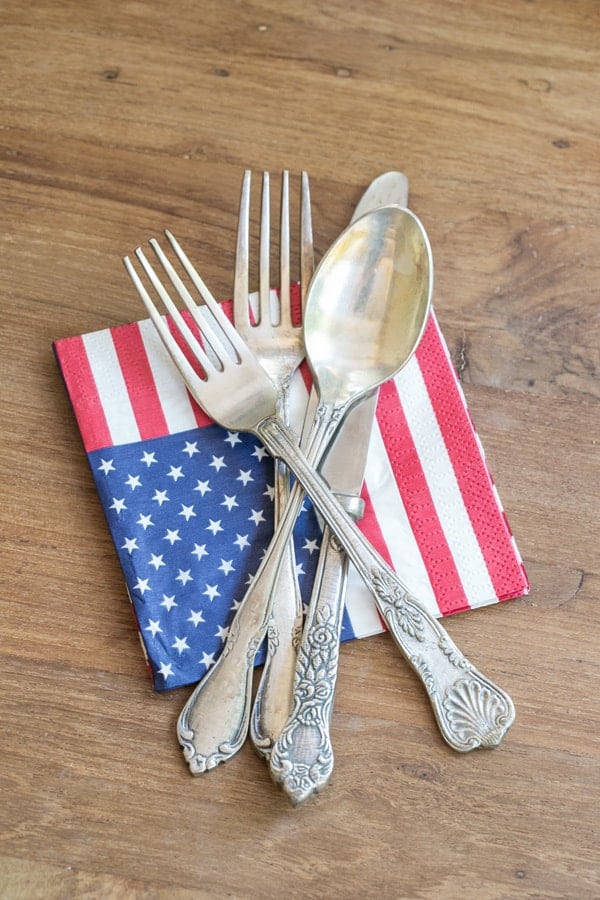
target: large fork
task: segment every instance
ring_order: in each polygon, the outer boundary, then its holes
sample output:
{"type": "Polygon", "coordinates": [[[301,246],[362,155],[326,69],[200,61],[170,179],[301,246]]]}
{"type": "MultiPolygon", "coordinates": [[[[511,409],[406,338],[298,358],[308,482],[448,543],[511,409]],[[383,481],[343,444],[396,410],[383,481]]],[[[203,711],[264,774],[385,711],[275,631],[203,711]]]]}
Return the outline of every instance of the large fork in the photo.
{"type": "MultiPolygon", "coordinates": [[[[249,298],[249,250],[251,171],[246,171],[243,179],[240,203],[233,298],[233,315],[235,328],[278,388],[278,414],[285,424],[290,425],[290,381],[305,356],[302,323],[293,321],[290,299],[290,241],[289,176],[287,171],[282,172],[279,233],[279,296],[270,288],[270,173],[263,173],[261,204],[259,258],[259,286],[256,312],[252,313],[249,298]]],[[[253,744],[260,755],[268,756],[290,713],[297,647],[302,627],[302,601],[297,580],[293,542],[289,540],[284,552],[275,591],[268,630],[268,651],[254,704],[250,727],[253,744]]],[[[302,172],[300,215],[300,271],[301,313],[313,268],[313,248],[308,175],[302,172]]],[[[276,527],[289,497],[289,474],[284,462],[275,459],[274,519],[276,527]]]]}
{"type": "MultiPolygon", "coordinates": [[[[273,456],[284,460],[297,479],[278,528],[289,540],[295,523],[297,494],[304,489],[345,550],[372,595],[394,639],[424,685],[443,736],[458,751],[497,746],[514,720],[514,707],[509,696],[480,673],[464,656],[441,625],[411,594],[390,567],[370,545],[299,448],[296,437],[277,415],[278,393],[273,382],[239,336],[173,236],[167,233],[170,244],[205,305],[201,309],[155,239],[149,241],[170,283],[189,310],[204,340],[212,347],[210,355],[202,348],[142,250],[135,252],[150,283],[163,302],[188,349],[203,370],[199,373],[170,331],[129,258],[125,265],[165,346],[193,396],[209,416],[229,430],[254,432],[273,456]]],[[[192,773],[199,774],[230,758],[242,745],[247,736],[254,656],[268,628],[270,598],[278,571],[271,558],[281,544],[272,541],[252,582],[252,603],[243,598],[220,657],[193,692],[179,718],[178,735],[192,773]],[[236,641],[242,628],[255,635],[250,644],[236,641]],[[243,654],[235,650],[243,643],[243,654]]]]}

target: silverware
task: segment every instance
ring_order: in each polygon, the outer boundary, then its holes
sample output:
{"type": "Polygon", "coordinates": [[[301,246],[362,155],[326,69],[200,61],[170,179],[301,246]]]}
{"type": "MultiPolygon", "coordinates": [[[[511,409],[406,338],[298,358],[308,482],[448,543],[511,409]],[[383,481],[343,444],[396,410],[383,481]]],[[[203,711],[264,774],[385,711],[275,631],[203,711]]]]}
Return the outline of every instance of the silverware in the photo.
{"type": "MultiPolygon", "coordinates": [[[[322,261],[310,285],[305,314],[305,344],[312,337],[312,360],[326,353],[314,374],[320,397],[319,413],[308,446],[309,463],[316,467],[348,409],[359,399],[392,375],[412,352],[424,328],[429,308],[431,263],[426,235],[417,219],[405,212],[405,221],[381,224],[372,246],[370,228],[355,226],[351,236],[345,231],[322,261]],[[329,365],[329,344],[345,330],[345,339],[338,348],[335,366],[329,365]],[[362,326],[375,331],[376,339],[356,340],[362,326]],[[306,322],[310,309],[317,322],[317,330],[307,331],[306,322]],[[396,260],[395,251],[400,245],[403,251],[396,260]],[[333,330],[328,336],[326,326],[333,330]]],[[[208,694],[205,679],[194,691],[181,713],[178,733],[192,772],[203,771],[207,758],[205,723],[207,717],[224,716],[223,699],[218,714],[210,703],[215,681],[221,681],[220,695],[229,696],[235,683],[248,685],[249,671],[264,631],[252,631],[247,622],[254,626],[255,618],[242,617],[239,610],[234,623],[242,623],[231,635],[223,651],[227,661],[212,669],[208,694]]],[[[263,564],[255,576],[242,605],[268,616],[280,562],[302,502],[302,491],[295,490],[263,564]]],[[[236,734],[236,744],[219,746],[220,762],[236,752],[243,740],[242,722],[247,719],[247,707],[231,707],[242,719],[231,717],[228,734],[236,734]]]]}
{"type": "MultiPolygon", "coordinates": [[[[261,199],[258,301],[256,315],[251,316],[249,297],[249,236],[251,172],[246,170],[243,180],[240,203],[233,299],[233,316],[235,328],[278,388],[278,414],[286,425],[290,425],[290,381],[304,357],[303,327],[292,320],[290,298],[290,253],[289,172],[282,172],[279,238],[279,297],[270,287],[270,173],[263,173],[261,199]]],[[[261,755],[269,753],[275,736],[279,734],[289,714],[296,652],[302,626],[302,602],[296,574],[294,548],[290,540],[283,554],[277,582],[276,600],[273,604],[268,629],[268,651],[256,696],[251,721],[251,734],[254,745],[261,755]]],[[[300,258],[304,263],[301,273],[301,307],[303,311],[306,289],[312,273],[312,235],[308,176],[303,172],[301,181],[300,238],[301,249],[300,258]]],[[[275,459],[274,520],[276,526],[289,496],[289,474],[283,461],[275,459]]]]}
{"type": "MultiPolygon", "coordinates": [[[[332,774],[334,761],[330,729],[338,667],[339,649],[349,558],[325,524],[318,565],[296,664],[292,710],[271,751],[270,766],[272,777],[281,785],[294,804],[298,804],[326,785],[332,774]]],[[[320,469],[323,476],[348,514],[358,521],[362,516],[364,504],[359,495],[362,486],[370,437],[378,396],[377,390],[351,410],[340,427],[337,436],[320,469]]],[[[401,172],[386,172],[373,181],[362,197],[350,221],[388,203],[406,208],[408,200],[408,181],[401,172]]],[[[307,419],[314,415],[318,401],[314,388],[308,404],[307,419]]]]}
{"type": "MultiPolygon", "coordinates": [[[[171,335],[130,260],[125,260],[127,269],[167,349],[194,396],[208,414],[232,430],[250,430],[258,436],[273,455],[284,459],[342,544],[373,595],[403,653],[424,682],[444,736],[458,750],[497,745],[512,722],[515,713],[509,697],[490,682],[467,661],[442,628],[405,589],[400,580],[362,536],[303,453],[299,451],[295,439],[276,416],[277,392],[272,382],[243,343],[173,237],[167,237],[210,314],[210,324],[198,314],[198,307],[155,240],[150,242],[172,286],[193,314],[202,334],[219,354],[222,368],[216,370],[192,334],[141,249],[136,253],[151,284],[164,302],[184,340],[205,372],[201,378],[171,335]]],[[[219,671],[230,656],[227,648],[193,693],[179,720],[179,737],[192,770],[197,773],[213,767],[236,752],[243,741],[247,727],[244,717],[251,685],[249,666],[240,675],[237,691],[223,693],[219,671]]],[[[409,219],[418,231],[419,222],[406,211],[389,207],[367,215],[348,229],[333,247],[348,265],[348,251],[354,249],[361,261],[360,276],[368,272],[395,282],[394,266],[381,266],[404,232],[409,219]],[[378,250],[371,255],[370,265],[365,269],[365,240],[375,231],[378,250]]],[[[348,326],[348,320],[333,324],[331,314],[316,303],[309,329],[309,301],[304,333],[313,337],[312,347],[306,342],[320,389],[336,390],[341,373],[326,347],[328,339],[334,342],[341,325],[348,326]]],[[[363,351],[361,359],[378,365],[381,379],[390,377],[388,353],[374,353],[370,335],[361,343],[348,331],[351,347],[345,358],[352,359],[352,349],[363,351]]],[[[229,635],[234,645],[243,623],[258,612],[242,604],[229,635]]],[[[293,496],[302,492],[297,484],[282,520],[290,534],[295,520],[293,496]]],[[[394,332],[388,311],[383,330],[384,336],[394,332]]],[[[318,441],[310,448],[309,457],[318,458],[318,441]]],[[[422,311],[413,324],[419,324],[417,338],[423,330],[422,311]]],[[[350,274],[355,282],[360,273],[355,268],[350,274]]],[[[333,411],[340,413],[351,398],[333,411]]],[[[430,297],[422,294],[428,312],[430,297]]],[[[425,260],[430,263],[427,239],[425,260]]],[[[414,284],[410,292],[414,303],[414,284]]]]}

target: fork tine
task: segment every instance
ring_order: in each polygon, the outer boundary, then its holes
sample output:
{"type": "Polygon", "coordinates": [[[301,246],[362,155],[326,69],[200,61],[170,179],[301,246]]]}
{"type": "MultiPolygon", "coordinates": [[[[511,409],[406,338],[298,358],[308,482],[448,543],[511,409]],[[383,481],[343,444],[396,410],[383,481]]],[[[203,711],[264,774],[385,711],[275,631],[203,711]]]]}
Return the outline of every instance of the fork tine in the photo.
{"type": "Polygon", "coordinates": [[[249,221],[250,205],[251,171],[246,169],[244,175],[240,200],[235,263],[233,297],[234,320],[241,325],[250,323],[249,292],[249,221]]]}
{"type": "Polygon", "coordinates": [[[259,321],[270,321],[270,199],[270,177],[268,172],[264,172],[262,183],[261,211],[260,234],[259,261],[259,321]]]}
{"type": "MultiPolygon", "coordinates": [[[[213,318],[232,346],[236,351],[240,360],[250,357],[254,358],[243,340],[226,316],[223,310],[201,278],[186,254],[169,230],[164,231],[176,255],[193,283],[203,298],[206,306],[202,307],[211,313],[213,318]]],[[[202,311],[192,301],[192,305],[189,309],[201,330],[206,327],[206,320],[198,314],[202,311]]]]}
{"type": "Polygon", "coordinates": [[[280,324],[290,327],[291,323],[290,294],[290,241],[289,218],[289,171],[283,171],[281,185],[280,233],[280,324]]]}
{"type": "MultiPolygon", "coordinates": [[[[193,367],[175,340],[167,325],[147,291],[129,257],[123,259],[127,271],[164,345],[176,366],[190,387],[202,380],[200,376],[193,367]]],[[[212,364],[178,312],[176,311],[183,325],[185,340],[191,338],[193,351],[198,354],[198,360],[208,373],[212,368],[212,364]]],[[[136,255],[146,270],[144,259],[149,268],[148,275],[152,268],[138,247],[136,255]]],[[[161,297],[164,301],[162,290],[161,297]]],[[[154,279],[149,275],[154,283],[154,279]]]]}
{"type": "MultiPolygon", "coordinates": [[[[213,318],[210,314],[206,315],[206,308],[199,308],[186,286],[181,279],[155,238],[149,240],[149,242],[162,267],[174,288],[201,330],[202,335],[207,355],[214,359],[216,368],[222,368],[227,356],[237,362],[237,357],[234,349],[227,339],[224,344],[222,329],[215,329],[213,318]]],[[[147,261],[144,266],[156,289],[182,332],[185,326],[185,321],[176,307],[170,299],[154,273],[151,276],[147,261]]],[[[198,289],[205,302],[207,297],[212,295],[202,279],[198,276],[199,285],[198,289]]]]}
{"type": "Polygon", "coordinates": [[[301,244],[301,298],[302,312],[304,312],[308,287],[314,270],[314,252],[310,195],[309,180],[307,172],[303,171],[301,179],[301,234],[300,238],[301,244]]]}
{"type": "MultiPolygon", "coordinates": [[[[208,357],[205,351],[191,330],[151,265],[141,248],[137,248],[135,252],[137,258],[172,319],[192,351],[199,359],[203,367],[209,363],[208,357]]],[[[165,321],[161,317],[161,322],[165,321]]]]}

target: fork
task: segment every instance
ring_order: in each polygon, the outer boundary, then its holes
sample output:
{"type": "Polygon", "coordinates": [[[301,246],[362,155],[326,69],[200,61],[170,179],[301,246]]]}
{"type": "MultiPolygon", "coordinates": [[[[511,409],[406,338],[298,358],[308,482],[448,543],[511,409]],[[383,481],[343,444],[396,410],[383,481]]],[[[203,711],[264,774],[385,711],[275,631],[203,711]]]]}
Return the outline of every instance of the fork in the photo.
{"type": "MultiPolygon", "coordinates": [[[[298,495],[305,490],[362,577],[398,646],[425,687],[443,737],[455,749],[464,753],[478,747],[496,747],[514,720],[514,707],[509,696],[481,673],[466,659],[442,626],[408,591],[398,576],[378,554],[343,509],[311,463],[311,447],[305,457],[292,431],[277,417],[278,389],[233,327],[173,236],[167,231],[168,241],[205,305],[200,308],[155,238],[149,242],[170,284],[190,312],[204,340],[210,344],[211,354],[205,352],[140,247],[135,253],[151,286],[163,303],[188,350],[203,371],[199,372],[175,339],[130,259],[125,259],[126,268],[166,348],[193,396],[209,416],[229,430],[254,432],[272,456],[283,459],[297,479],[279,525],[279,533],[290,539],[295,522],[298,495]]],[[[247,735],[252,684],[252,664],[267,629],[271,596],[278,569],[271,559],[281,544],[272,541],[252,582],[252,603],[245,594],[220,657],[192,693],[178,720],[178,736],[192,774],[199,774],[230,758],[240,749],[247,735]],[[242,628],[253,640],[237,641],[242,628]]]]}
{"type": "MultiPolygon", "coordinates": [[[[279,235],[279,298],[270,288],[270,180],[268,172],[263,173],[260,224],[258,313],[252,317],[249,299],[249,234],[251,171],[245,171],[240,202],[233,298],[233,318],[235,328],[278,388],[278,414],[286,424],[290,424],[290,381],[305,355],[302,324],[292,321],[290,298],[290,252],[289,175],[287,171],[282,172],[279,235]]],[[[254,703],[250,726],[251,739],[258,753],[267,758],[289,715],[294,677],[296,652],[302,627],[302,601],[297,580],[293,542],[289,541],[285,548],[276,585],[267,635],[268,650],[254,703]]],[[[313,249],[308,176],[304,171],[301,178],[300,239],[300,284],[302,313],[307,287],[313,270],[313,249]]],[[[288,469],[280,459],[274,459],[274,519],[276,527],[288,499],[290,486],[288,469]]]]}

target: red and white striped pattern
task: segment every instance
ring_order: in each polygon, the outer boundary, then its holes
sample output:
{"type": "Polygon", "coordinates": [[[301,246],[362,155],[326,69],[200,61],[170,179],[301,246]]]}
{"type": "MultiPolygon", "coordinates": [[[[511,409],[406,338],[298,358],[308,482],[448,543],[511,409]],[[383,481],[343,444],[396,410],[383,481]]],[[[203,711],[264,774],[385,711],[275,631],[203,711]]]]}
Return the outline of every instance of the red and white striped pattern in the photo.
{"type": "MultiPolygon", "coordinates": [[[[434,313],[416,355],[395,379],[382,386],[370,446],[363,495],[368,504],[360,528],[400,575],[411,591],[438,617],[523,595],[529,589],[526,574],[466,407],[465,401],[434,313]]],[[[55,349],[87,451],[173,434],[211,423],[190,396],[149,320],[56,341],[55,349]]],[[[349,578],[347,606],[355,633],[362,637],[384,629],[370,596],[354,571],[349,578]]],[[[296,413],[300,415],[308,397],[307,379],[297,376],[294,390],[296,413]]]]}

